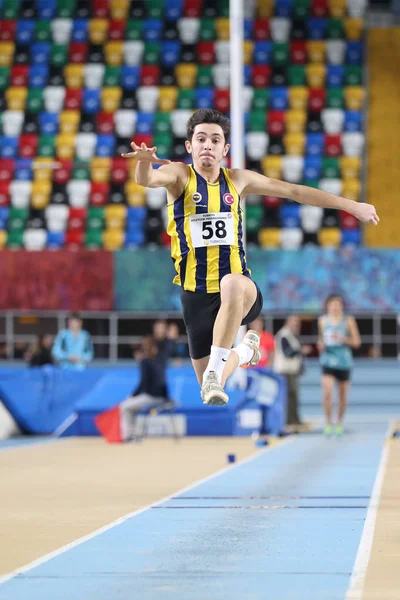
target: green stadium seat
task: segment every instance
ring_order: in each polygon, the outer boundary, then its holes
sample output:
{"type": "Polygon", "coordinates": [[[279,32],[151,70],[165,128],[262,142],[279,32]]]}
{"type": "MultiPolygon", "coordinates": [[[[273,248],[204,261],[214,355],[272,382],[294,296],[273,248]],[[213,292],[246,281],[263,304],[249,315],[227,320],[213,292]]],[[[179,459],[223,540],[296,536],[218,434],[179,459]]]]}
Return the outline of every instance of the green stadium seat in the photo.
{"type": "Polygon", "coordinates": [[[344,39],[344,27],[342,19],[327,19],[327,39],[344,39]]]}
{"type": "Polygon", "coordinates": [[[213,19],[200,19],[200,25],[199,36],[200,40],[208,41],[212,41],[216,39],[216,35],[215,22],[213,19]]]}
{"type": "Polygon", "coordinates": [[[246,210],[246,229],[250,232],[255,232],[259,230],[263,219],[264,214],[264,210],[263,206],[259,205],[247,205],[246,210]]]}
{"type": "Polygon", "coordinates": [[[98,207],[90,206],[88,209],[87,224],[87,228],[88,232],[93,231],[104,230],[104,223],[105,219],[104,212],[104,207],[98,207]]]}
{"type": "Polygon", "coordinates": [[[228,18],[230,14],[229,10],[230,6],[230,0],[217,0],[217,7],[218,15],[221,17],[228,18]]]}
{"type": "Polygon", "coordinates": [[[10,68],[8,67],[0,67],[0,90],[3,90],[7,88],[9,84],[9,74],[10,68]]]}
{"type": "Polygon", "coordinates": [[[195,102],[195,89],[180,89],[178,94],[177,107],[179,109],[190,109],[194,108],[195,102]]]}
{"type": "Polygon", "coordinates": [[[108,64],[105,68],[103,86],[106,87],[112,87],[119,86],[121,73],[121,68],[117,66],[108,66],[108,64]]]}
{"type": "Polygon", "coordinates": [[[58,18],[63,19],[69,19],[73,18],[75,10],[76,0],[58,0],[57,7],[57,14],[58,18]]]}
{"type": "MultiPolygon", "coordinates": [[[[155,134],[159,134],[170,133],[171,129],[171,117],[170,113],[165,113],[157,112],[155,114],[153,130],[155,134]]],[[[192,91],[190,90],[183,90],[186,91],[192,91]]]]}
{"type": "Polygon", "coordinates": [[[210,66],[199,65],[197,73],[197,77],[196,82],[197,87],[214,87],[214,84],[212,71],[212,67],[210,66]]]}
{"type": "Polygon", "coordinates": [[[19,208],[11,207],[9,215],[8,228],[9,232],[22,232],[25,228],[29,213],[29,208],[19,208]]]}
{"type": "Polygon", "coordinates": [[[39,139],[38,149],[37,154],[40,157],[51,157],[55,156],[56,149],[55,142],[55,135],[42,135],[39,139]]]}
{"type": "MultiPolygon", "coordinates": [[[[162,19],[164,14],[165,7],[164,3],[165,4],[164,0],[151,0],[147,9],[148,13],[148,18],[153,19],[162,19]]],[[[168,0],[165,1],[168,2],[168,0]]]]}
{"type": "Polygon", "coordinates": [[[127,41],[133,41],[142,40],[143,38],[142,29],[143,31],[143,21],[139,19],[128,19],[125,35],[127,41]]]}
{"type": "Polygon", "coordinates": [[[269,92],[268,88],[255,88],[252,103],[252,109],[255,110],[261,109],[267,111],[269,104],[269,92]]]}
{"type": "Polygon", "coordinates": [[[22,229],[20,230],[11,230],[8,232],[7,243],[7,248],[22,248],[23,244],[23,234],[24,230],[22,229]]]}
{"type": "Polygon", "coordinates": [[[254,110],[250,112],[249,116],[248,127],[249,131],[264,132],[266,131],[267,119],[267,114],[265,110],[259,109],[258,110],[254,110]]]}
{"type": "Polygon", "coordinates": [[[102,248],[102,241],[103,229],[91,229],[86,232],[84,241],[84,245],[86,248],[97,249],[102,248]]]}
{"type": "Polygon", "coordinates": [[[351,86],[357,85],[362,85],[362,67],[357,65],[346,65],[345,70],[344,85],[351,86]]]}
{"type": "Polygon", "coordinates": [[[271,61],[273,65],[277,67],[281,67],[286,66],[289,62],[289,44],[282,42],[273,42],[272,46],[272,50],[271,61]]]}
{"type": "Polygon", "coordinates": [[[159,157],[166,158],[171,154],[173,143],[173,137],[171,133],[167,132],[163,133],[158,133],[154,135],[153,142],[157,149],[157,154],[159,157]]]}
{"type": "Polygon", "coordinates": [[[330,179],[339,179],[341,175],[340,174],[340,167],[339,158],[324,157],[322,161],[322,177],[330,179]]]}
{"type": "Polygon", "coordinates": [[[43,111],[44,101],[43,89],[29,89],[28,92],[26,104],[26,108],[27,112],[34,113],[38,113],[43,111]]]}
{"type": "Polygon", "coordinates": [[[145,44],[143,58],[143,64],[154,65],[159,64],[160,58],[161,48],[159,42],[146,42],[145,44]]]}
{"type": "Polygon", "coordinates": [[[91,180],[90,167],[86,162],[81,162],[80,164],[77,160],[74,164],[74,167],[72,171],[72,179],[77,180],[91,180]]]}
{"type": "Polygon", "coordinates": [[[37,41],[51,41],[52,39],[51,25],[50,21],[38,20],[35,25],[35,37],[37,41]]]}
{"type": "Polygon", "coordinates": [[[53,44],[51,48],[50,59],[51,64],[57,67],[61,67],[67,64],[68,54],[68,44],[53,44]]]}
{"type": "Polygon", "coordinates": [[[290,65],[288,68],[288,80],[289,86],[301,86],[306,85],[306,73],[304,65],[290,65]]]}
{"type": "Polygon", "coordinates": [[[20,0],[4,0],[1,11],[1,17],[5,20],[14,20],[18,18],[20,7],[20,0]]]}
{"type": "Polygon", "coordinates": [[[307,18],[309,14],[311,2],[310,0],[294,0],[292,11],[292,15],[294,19],[299,20],[303,20],[307,18]]]}
{"type": "Polygon", "coordinates": [[[344,108],[344,92],[343,88],[327,88],[326,105],[327,108],[344,108]]]}

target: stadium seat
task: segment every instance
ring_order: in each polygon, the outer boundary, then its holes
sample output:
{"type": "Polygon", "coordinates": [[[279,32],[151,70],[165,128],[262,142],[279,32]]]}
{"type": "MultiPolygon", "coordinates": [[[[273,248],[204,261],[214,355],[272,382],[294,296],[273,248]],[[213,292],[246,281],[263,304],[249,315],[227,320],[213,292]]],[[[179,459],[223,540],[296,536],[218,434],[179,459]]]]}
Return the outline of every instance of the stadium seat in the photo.
{"type": "Polygon", "coordinates": [[[332,40],[328,40],[326,45],[327,59],[329,64],[334,65],[342,65],[344,62],[346,50],[346,44],[344,40],[339,40],[336,39],[332,40]]]}
{"type": "Polygon", "coordinates": [[[261,162],[263,173],[268,177],[276,179],[281,179],[283,170],[282,159],[280,156],[266,156],[261,162]]]}
{"type": "Polygon", "coordinates": [[[300,216],[302,229],[307,233],[315,233],[319,231],[321,227],[323,215],[323,210],[322,208],[309,205],[302,205],[300,208],[300,216]]]}
{"type": "Polygon", "coordinates": [[[295,156],[296,157],[302,156],[304,153],[305,145],[306,141],[305,137],[303,133],[288,133],[284,135],[284,143],[286,154],[291,157],[295,156]]]}
{"type": "Polygon", "coordinates": [[[285,120],[286,126],[286,131],[289,133],[299,133],[304,132],[306,122],[307,118],[306,110],[299,110],[291,109],[286,111],[286,116],[285,120]]]}
{"type": "Polygon", "coordinates": [[[344,111],[340,109],[328,109],[330,108],[322,110],[321,117],[325,132],[329,134],[337,134],[343,131],[345,116],[344,111]]]}
{"type": "Polygon", "coordinates": [[[360,132],[353,132],[347,133],[347,132],[342,135],[343,151],[343,155],[351,157],[360,157],[362,153],[364,146],[365,139],[363,134],[360,132]]]}
{"type": "Polygon", "coordinates": [[[343,188],[342,192],[343,196],[352,200],[356,201],[360,201],[361,189],[361,183],[359,179],[347,179],[343,181],[343,188]]]}
{"type": "Polygon", "coordinates": [[[304,164],[304,160],[303,156],[288,156],[290,155],[284,157],[282,162],[283,166],[283,179],[292,183],[302,183],[304,164]]]}
{"type": "Polygon", "coordinates": [[[26,250],[31,251],[38,251],[42,250],[46,247],[47,237],[47,231],[43,229],[26,229],[23,234],[23,243],[26,250]]]}
{"type": "Polygon", "coordinates": [[[259,232],[259,242],[262,248],[279,248],[281,240],[281,229],[277,228],[262,228],[259,232]]]}
{"type": "Polygon", "coordinates": [[[267,153],[269,138],[268,134],[261,132],[249,132],[247,135],[246,148],[247,146],[247,154],[251,160],[261,160],[267,153]]]}
{"type": "Polygon", "coordinates": [[[286,227],[288,228],[283,227],[281,230],[281,234],[280,239],[282,249],[287,250],[295,250],[299,249],[302,243],[303,237],[303,233],[300,227],[286,227]]]}
{"type": "Polygon", "coordinates": [[[304,110],[307,106],[309,93],[309,89],[304,86],[298,86],[294,87],[289,87],[289,104],[291,109],[300,110],[304,110]]]}
{"type": "Polygon", "coordinates": [[[360,230],[352,229],[354,230],[349,230],[343,229],[342,234],[341,245],[344,246],[359,246],[361,243],[361,234],[360,230]]]}
{"type": "Polygon", "coordinates": [[[342,156],[340,159],[340,164],[341,172],[343,179],[348,179],[359,178],[361,165],[361,161],[360,157],[352,156],[342,156]]]}

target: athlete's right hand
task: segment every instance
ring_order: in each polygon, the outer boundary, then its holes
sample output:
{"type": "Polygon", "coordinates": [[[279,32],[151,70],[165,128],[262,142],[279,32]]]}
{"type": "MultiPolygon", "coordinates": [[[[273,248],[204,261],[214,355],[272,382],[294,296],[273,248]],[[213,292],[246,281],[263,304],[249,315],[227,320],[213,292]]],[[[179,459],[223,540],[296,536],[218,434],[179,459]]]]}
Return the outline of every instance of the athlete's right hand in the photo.
{"type": "Polygon", "coordinates": [[[147,148],[146,144],[142,143],[141,146],[137,146],[133,141],[131,145],[133,152],[121,154],[122,157],[127,158],[134,158],[140,161],[144,161],[149,162],[153,164],[168,164],[172,161],[165,159],[161,159],[157,157],[155,153],[158,147],[147,148]]]}

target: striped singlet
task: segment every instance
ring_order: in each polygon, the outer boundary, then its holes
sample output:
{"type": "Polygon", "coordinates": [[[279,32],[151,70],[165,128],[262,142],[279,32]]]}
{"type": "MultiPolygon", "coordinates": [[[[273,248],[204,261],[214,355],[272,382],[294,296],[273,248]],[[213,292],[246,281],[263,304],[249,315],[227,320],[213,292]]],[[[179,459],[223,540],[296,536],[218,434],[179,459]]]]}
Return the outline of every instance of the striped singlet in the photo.
{"type": "Polygon", "coordinates": [[[171,237],[171,253],[177,274],[174,279],[174,283],[181,286],[185,291],[215,293],[220,291],[220,282],[223,276],[230,273],[240,273],[250,277],[250,272],[247,267],[242,241],[242,210],[238,193],[229,175],[228,169],[221,168],[218,182],[213,184],[208,182],[194,169],[193,165],[189,165],[189,177],[182,195],[176,200],[168,205],[168,233],[171,237]]]}

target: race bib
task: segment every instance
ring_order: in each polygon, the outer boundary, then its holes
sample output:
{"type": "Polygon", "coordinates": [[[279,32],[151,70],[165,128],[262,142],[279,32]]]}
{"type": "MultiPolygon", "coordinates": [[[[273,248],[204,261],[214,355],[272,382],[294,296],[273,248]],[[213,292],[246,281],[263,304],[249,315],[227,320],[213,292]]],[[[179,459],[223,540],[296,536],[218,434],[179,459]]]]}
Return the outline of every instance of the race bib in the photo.
{"type": "Polygon", "coordinates": [[[190,215],[190,227],[192,243],[193,247],[195,248],[219,245],[234,245],[234,236],[233,217],[232,213],[224,212],[218,213],[209,213],[190,215]]]}

